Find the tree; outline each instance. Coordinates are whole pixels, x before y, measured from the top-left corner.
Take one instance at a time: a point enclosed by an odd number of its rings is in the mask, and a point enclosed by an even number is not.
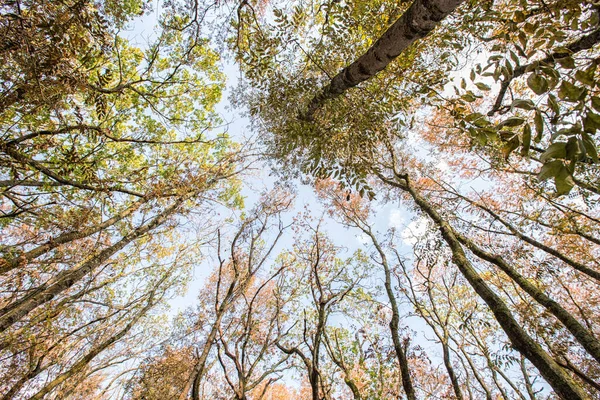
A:
[[[392,66],[364,84],[361,91],[340,95],[326,106],[318,99],[320,110],[318,117],[299,122],[297,110],[287,104],[311,104],[311,85],[319,74],[327,76],[332,61],[347,53],[347,44],[339,41],[329,47],[321,45],[336,37],[336,33],[312,28],[316,23],[332,24],[337,15],[325,8],[312,20],[300,10],[290,21],[275,10],[274,34],[251,50],[268,59],[272,49],[295,40],[296,31],[312,31],[317,38],[304,41],[296,54],[289,47],[287,61],[278,64],[273,58],[245,68],[253,89],[244,98],[283,168],[293,167],[316,178],[333,177],[358,190],[360,195],[376,196],[371,186],[379,180],[382,189],[413,201],[417,209],[431,219],[451,252],[454,265],[488,306],[516,348],[533,363],[559,396],[589,397],[575,382],[573,372],[560,366],[557,357],[543,348],[548,345],[520,326],[514,310],[474,266],[483,261],[492,263],[564,324],[592,356],[597,342],[593,334],[562,305],[530,282],[513,266],[495,251],[487,252],[453,226],[452,220],[461,218],[460,214],[432,200],[436,193],[425,184],[432,173],[431,167],[417,157],[420,149],[405,139],[421,103],[431,108],[422,108],[423,112],[437,108],[452,122],[442,135],[465,143],[463,132],[471,139],[467,151],[474,156],[485,157],[490,170],[498,178],[515,149],[522,147],[521,155],[543,164],[538,181],[538,204],[548,203],[562,211],[568,208],[548,198],[548,188],[543,186],[543,179],[554,176],[557,196],[567,193],[577,184],[584,199],[597,192],[596,185],[574,175],[576,170],[583,176],[594,176],[596,144],[590,135],[595,131],[590,113],[592,93],[587,88],[575,89],[575,75],[593,85],[594,59],[598,19],[595,7],[588,3],[535,4],[528,13],[523,8],[525,2],[505,2],[500,5],[480,4],[460,9],[452,25],[465,35],[459,40],[441,26],[437,33],[444,42],[417,44],[399,63],[401,74]],[[445,95],[446,73],[454,64],[445,51],[451,48],[462,50],[469,44],[484,45],[491,53],[503,52],[509,56],[492,55],[487,66],[475,65],[470,77],[474,83],[472,89],[463,78],[454,97]],[[507,230],[518,240],[592,278],[597,274],[595,267],[538,240],[487,207],[487,213],[504,226],[501,235]],[[538,98],[514,101],[509,109],[502,106],[505,93],[512,82],[530,72],[527,84]],[[477,111],[487,105],[481,94],[492,89],[476,77],[503,82],[491,112]],[[510,169],[522,175],[535,175],[526,158],[519,165],[515,162]],[[519,111],[507,118],[495,119],[501,107],[503,111],[530,110],[531,124]],[[536,127],[537,142],[547,146],[533,150],[544,156],[538,159],[531,154],[532,126]],[[547,95],[548,110],[540,109],[535,100]],[[537,33],[539,39],[531,48],[526,33]],[[362,26],[359,22],[344,28],[356,35]],[[556,133],[550,137],[542,136],[546,124]],[[561,115],[573,117],[573,123],[562,122]],[[256,68],[266,72],[263,78],[256,76]],[[278,27],[287,27],[288,33],[276,33]],[[485,211],[481,202],[467,201]],[[429,74],[439,74],[436,81],[428,80]],[[361,108],[361,116],[350,112]],[[433,58],[433,51],[445,57]],[[590,260],[583,249],[582,258]],[[475,262],[466,248],[475,255]],[[559,105],[557,97],[565,102]],[[578,230],[585,235],[586,228]]]
[[[150,309],[167,300],[174,289],[183,287],[189,278],[191,258],[198,257],[198,246],[210,239],[212,203],[217,202],[235,207],[240,205],[238,174],[247,167],[245,154],[224,135],[210,132],[219,122],[213,108],[220,96],[223,78],[216,64],[218,57],[200,37],[182,38],[175,24],[179,17],[167,14],[155,42],[143,49],[133,46],[116,33],[121,26],[145,8],[142,2],[100,3],[84,1],[35,2],[11,1],[2,4],[3,101],[0,107],[0,152],[2,235],[0,270],[3,290],[0,301],[0,352],[6,366],[1,369],[5,382],[0,393],[6,398],[21,397],[76,396],[79,384],[97,379],[104,370],[115,371],[115,366],[137,357],[153,336],[146,325]],[[195,224],[201,240],[186,239],[177,229],[183,216],[192,221],[191,209],[209,225]],[[148,336],[145,340],[127,341],[135,334]]]

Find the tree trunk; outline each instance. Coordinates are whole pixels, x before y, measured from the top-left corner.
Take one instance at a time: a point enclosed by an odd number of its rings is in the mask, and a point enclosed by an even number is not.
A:
[[[415,0],[402,16],[358,59],[338,73],[309,103],[306,110],[300,117],[304,120],[311,121],[316,111],[328,100],[338,96],[347,90],[372,77],[385,68],[392,61],[417,40],[426,36],[447,16],[461,4],[464,0]]]
[[[19,321],[35,308],[51,300],[58,294],[70,288],[83,278],[133,241],[139,238],[164,223],[179,207],[183,202],[185,198],[180,198],[174,204],[167,208],[152,220],[148,223],[137,228],[116,243],[103,250],[82,264],[76,269],[63,272],[57,276],[53,283],[44,285],[33,292],[1,310],[0,311],[0,332],[3,332],[15,323]]]
[[[447,339],[443,339],[441,343],[443,351],[443,361],[447,371],[457,400],[463,400],[463,397],[459,382],[451,362],[450,355],[450,350],[449,345]]]
[[[88,353],[78,361],[67,371],[61,374],[46,385],[41,390],[28,399],[31,400],[39,400],[49,393],[55,388],[82,370],[97,356],[102,352],[125,336],[133,327],[155,304],[153,301],[154,293],[153,293],[148,301],[148,304],[119,332],[103,342],[96,346]]]
[[[416,396],[410,375],[410,369],[406,355],[406,352],[402,345],[399,335],[399,321],[400,317],[397,302],[393,292],[392,286],[391,273],[386,255],[376,238],[370,229],[362,229],[371,239],[381,259],[381,264],[384,268],[385,278],[384,284],[392,312],[392,318],[389,325],[396,354],[398,359],[401,372],[401,378],[403,387],[407,397],[410,400],[416,400]]]
[[[573,380],[543,349],[540,345],[533,340],[515,319],[510,310],[501,298],[485,282],[471,264],[453,230],[432,205],[411,186],[406,177],[406,183],[393,181],[395,186],[409,193],[421,211],[428,215],[440,230],[443,238],[448,245],[452,253],[454,263],[475,291],[486,303],[494,315],[497,321],[509,338],[514,348],[530,360],[538,369],[546,381],[561,398],[572,400],[579,399],[588,399],[587,395]],[[384,180],[389,184],[390,180]]]
[[[121,220],[134,213],[146,200],[137,202],[114,216],[99,224],[83,229],[77,231],[64,233],[29,251],[21,255],[11,259],[4,259],[0,260],[0,274],[4,274],[25,263],[34,259],[46,253],[63,244],[89,236],[111,226]]]
[[[480,248],[472,241],[460,234],[455,232],[456,238],[477,256],[482,259],[496,266],[505,273],[522,289],[527,293],[563,324],[589,354],[593,356],[600,364],[600,344],[596,338],[572,315],[558,303],[552,299],[528,280],[517,272],[514,268],[506,263],[502,257],[493,255],[486,252]]]

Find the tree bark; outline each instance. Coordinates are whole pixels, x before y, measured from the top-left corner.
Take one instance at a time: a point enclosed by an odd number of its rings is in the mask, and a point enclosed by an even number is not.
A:
[[[600,342],[570,313],[527,279],[521,275],[501,257],[490,254],[484,251],[472,241],[460,234],[455,232],[457,239],[478,257],[495,265],[506,274],[522,289],[547,310],[562,323],[577,340],[586,351],[600,363]]]
[[[457,8],[464,0],[415,0],[402,16],[359,58],[336,75],[329,84],[320,90],[318,94],[314,96],[308,105],[304,113],[299,116],[301,120],[312,121],[316,111],[328,100],[338,96],[347,90],[372,77],[385,68],[405,50],[417,40],[426,36],[447,16]]]
[[[134,213],[146,200],[135,203],[129,207],[123,210],[114,216],[96,225],[76,231],[64,233],[56,237],[49,240],[45,243],[36,247],[33,249],[24,253],[20,256],[10,259],[5,258],[0,261],[0,274],[4,274],[19,266],[23,263],[30,261],[46,253],[63,244],[89,236],[111,226],[121,220]]]
[[[154,298],[154,293],[152,293],[147,303],[122,330],[93,348],[83,357],[78,361],[67,371],[61,374],[46,385],[34,395],[29,398],[29,400],[41,400],[47,394],[59,385],[85,368],[97,356],[102,352],[124,337],[143,316],[155,305]]]
[[[494,315],[497,321],[509,338],[514,348],[530,360],[536,367],[547,382],[561,398],[571,400],[589,398],[585,393],[574,381],[543,349],[539,344],[535,342],[521,326],[505,303],[487,284],[471,264],[453,230],[447,222],[437,211],[408,181],[408,176],[400,181],[392,181],[383,177],[384,181],[407,192],[413,199],[421,211],[428,215],[439,229],[444,240],[451,250],[454,263],[475,291],[486,303]]]

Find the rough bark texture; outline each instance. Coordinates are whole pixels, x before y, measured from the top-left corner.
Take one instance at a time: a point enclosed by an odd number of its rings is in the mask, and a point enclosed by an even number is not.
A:
[[[326,100],[335,98],[347,90],[372,77],[385,68],[392,61],[417,40],[426,36],[447,16],[457,8],[464,0],[415,0],[403,15],[369,48],[367,52],[350,65],[337,74],[310,102],[305,112],[299,117],[304,120],[312,120],[315,112],[321,107]]]
[[[458,240],[477,256],[495,265],[504,272],[527,293],[561,322],[585,349],[591,355],[600,363],[600,343],[574,316],[527,279],[521,275],[500,256],[495,256],[486,252],[480,248],[473,242],[462,235],[456,234]]]
[[[419,208],[430,217],[440,230],[442,236],[452,252],[454,263],[475,291],[486,303],[494,315],[497,321],[509,338],[514,348],[526,357],[535,366],[557,395],[564,399],[572,400],[589,398],[585,393],[573,380],[543,349],[539,344],[535,342],[521,326],[503,300],[485,282],[471,264],[453,230],[447,222],[424,197],[408,183],[393,181],[393,185],[409,193]],[[389,184],[391,181],[386,179]]]

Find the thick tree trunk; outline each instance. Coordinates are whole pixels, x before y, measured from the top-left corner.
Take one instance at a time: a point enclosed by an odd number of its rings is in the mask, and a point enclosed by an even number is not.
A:
[[[462,235],[455,232],[457,239],[477,256],[482,259],[496,266],[505,273],[522,289],[527,293],[562,323],[577,340],[587,352],[591,355],[600,363],[600,342],[572,315],[558,303],[552,299],[527,279],[521,275],[501,257],[490,254],[484,251],[472,241]]]
[[[103,250],[82,264],[76,269],[63,272],[54,279],[53,283],[47,284],[12,304],[0,310],[0,333],[7,329],[15,323],[19,321],[35,308],[51,300],[60,293],[72,287],[83,278],[133,241],[143,236],[163,223],[176,211],[183,202],[185,198],[180,198],[174,204],[167,208],[147,224],[140,226],[113,245]]]
[[[315,112],[328,100],[338,96],[347,90],[372,77],[385,68],[405,50],[417,40],[426,36],[447,16],[461,4],[464,0],[415,0],[407,10],[361,57],[338,73],[310,102],[300,118],[308,121],[312,120]]]
[[[570,400],[581,399],[588,399],[587,395],[574,381],[543,349],[540,345],[533,340],[521,326],[503,300],[485,282],[471,264],[453,230],[447,222],[425,198],[409,184],[408,179],[398,182],[389,180],[384,178],[386,183],[390,183],[410,194],[421,211],[428,215],[440,230],[443,238],[451,250],[454,263],[475,291],[486,303],[494,315],[497,321],[509,338],[514,348],[530,360],[536,367],[547,382],[561,398]]]

